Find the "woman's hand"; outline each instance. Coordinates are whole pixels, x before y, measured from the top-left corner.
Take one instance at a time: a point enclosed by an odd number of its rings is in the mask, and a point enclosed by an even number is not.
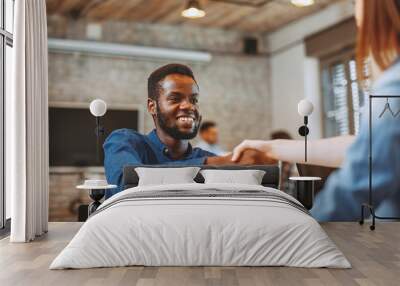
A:
[[[273,164],[277,162],[277,158],[274,155],[272,151],[272,142],[274,141],[252,140],[244,140],[244,141],[234,148],[231,161],[232,160],[234,162],[238,162],[241,158],[244,152],[249,149],[256,150],[263,153],[265,158],[267,159],[267,163]]]

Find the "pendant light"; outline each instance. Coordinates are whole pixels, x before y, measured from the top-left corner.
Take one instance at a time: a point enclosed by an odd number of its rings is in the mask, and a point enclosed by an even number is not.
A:
[[[296,6],[299,7],[304,7],[313,5],[316,2],[313,0],[291,0],[291,3]]]
[[[182,11],[181,15],[184,17],[193,19],[198,18],[204,17],[206,13],[202,9],[198,0],[188,0],[186,7],[186,9]]]

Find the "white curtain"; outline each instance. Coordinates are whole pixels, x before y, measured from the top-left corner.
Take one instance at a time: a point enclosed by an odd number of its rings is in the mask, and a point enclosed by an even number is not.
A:
[[[48,75],[47,28],[46,17],[46,7],[45,0],[15,0],[14,47],[13,92],[10,98],[6,98],[6,165],[8,170],[6,174],[6,186],[11,189],[11,231],[10,242],[28,242],[48,231],[48,226]]]

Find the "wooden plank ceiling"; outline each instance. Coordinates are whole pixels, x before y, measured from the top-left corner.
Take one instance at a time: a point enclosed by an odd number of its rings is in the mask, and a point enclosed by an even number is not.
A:
[[[199,0],[206,13],[205,17],[197,19],[188,19],[181,16],[181,12],[184,8],[186,4],[186,0],[47,0],[47,9],[48,15],[60,14],[77,18],[84,18],[97,21],[105,21],[112,20],[180,25],[196,25],[206,27],[211,27],[231,29],[252,32],[269,32],[317,11],[331,4],[341,0],[315,0],[315,4],[311,6],[300,8],[291,4],[289,0],[233,0],[246,4],[244,5],[226,3],[222,0]]]

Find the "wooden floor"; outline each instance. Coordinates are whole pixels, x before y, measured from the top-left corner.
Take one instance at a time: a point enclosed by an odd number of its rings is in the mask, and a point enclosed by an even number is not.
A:
[[[66,285],[70,286],[91,285],[138,285],[142,286],[159,285],[173,286],[184,285],[253,285],[257,286],[266,285],[377,285],[400,285],[400,223],[394,222],[378,223],[377,228],[374,232],[369,230],[368,225],[360,226],[356,223],[333,223],[323,224],[324,228],[350,261],[354,268],[348,270],[330,269],[311,269],[280,267],[131,267],[76,270],[48,270],[49,264],[79,229],[81,223],[50,223],[49,233],[43,237],[31,243],[25,244],[10,244],[7,237],[0,241],[0,286],[35,285]]]

